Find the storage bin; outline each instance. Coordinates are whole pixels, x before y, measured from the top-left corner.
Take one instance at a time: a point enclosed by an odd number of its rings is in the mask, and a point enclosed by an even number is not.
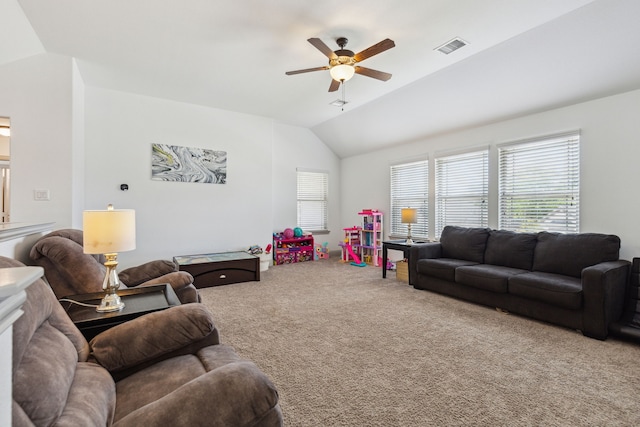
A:
[[[409,282],[408,269],[408,264],[407,260],[396,261],[396,279],[407,283]]]

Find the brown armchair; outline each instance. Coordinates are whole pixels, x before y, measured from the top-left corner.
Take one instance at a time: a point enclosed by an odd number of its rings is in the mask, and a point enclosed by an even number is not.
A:
[[[98,292],[102,291],[102,285],[106,272],[103,255],[92,255],[83,253],[83,231],[74,229],[62,229],[50,233],[40,238],[31,249],[30,257],[35,264],[44,267],[46,278],[58,298],[79,294]],[[157,260],[123,270],[118,273],[122,288],[150,285],[164,283],[169,283],[182,303],[200,302],[199,294],[193,283],[193,278],[188,272],[178,271],[177,267],[172,261],[162,260]]]
[[[186,304],[146,315],[114,327],[98,335],[88,343],[66,314],[49,287],[40,279],[27,288],[23,314],[13,325],[12,394],[12,422],[14,426],[195,426],[282,426],[282,415],[275,386],[254,363],[239,357],[232,348],[218,343],[218,334],[209,311],[201,304]],[[0,256],[0,268],[23,266],[17,261]]]

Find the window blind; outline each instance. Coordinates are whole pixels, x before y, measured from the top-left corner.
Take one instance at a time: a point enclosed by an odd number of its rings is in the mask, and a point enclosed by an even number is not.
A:
[[[579,186],[580,180],[579,149],[580,133],[571,133],[499,147],[499,225],[501,229],[517,231],[548,231],[566,233],[579,233]]]
[[[445,225],[454,225],[468,227],[488,227],[488,150],[483,150],[462,154],[435,158],[436,219],[436,227],[435,234],[438,239]]]
[[[415,208],[417,215],[417,223],[411,225],[411,231],[412,237],[423,238],[428,238],[428,160],[390,166],[391,197],[390,234],[397,236],[406,236],[408,232],[407,224],[402,224],[401,219],[401,208]]]
[[[314,172],[297,170],[297,226],[301,228],[305,231],[326,231],[328,227],[328,173],[324,172]]]

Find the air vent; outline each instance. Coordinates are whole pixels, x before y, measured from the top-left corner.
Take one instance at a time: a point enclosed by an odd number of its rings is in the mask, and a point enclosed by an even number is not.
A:
[[[440,46],[435,49],[445,54],[449,54],[467,45],[468,43],[463,40],[459,38],[455,38],[450,41]]]

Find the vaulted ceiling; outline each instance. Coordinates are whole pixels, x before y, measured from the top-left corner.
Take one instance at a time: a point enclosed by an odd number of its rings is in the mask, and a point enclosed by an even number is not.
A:
[[[640,0],[405,0],[387,1],[353,0],[346,1],[254,0],[220,2],[208,0],[113,0],[100,2],[81,0],[0,0],[0,39],[12,43],[0,42],[0,64],[45,51],[75,57],[85,84],[273,118],[278,122],[311,128],[340,158],[457,129],[486,123],[640,88],[640,55],[636,54],[640,39]],[[337,37],[347,37],[349,49],[358,52],[386,38],[394,40],[396,47],[367,59],[362,65],[394,75],[386,83],[359,74],[345,84],[345,98],[348,102],[342,109],[329,104],[342,96],[342,91],[328,92],[330,78],[328,70],[288,76],[284,72],[327,65],[329,59],[306,40],[315,36],[335,50]],[[434,49],[458,36],[469,44],[447,56]]]

